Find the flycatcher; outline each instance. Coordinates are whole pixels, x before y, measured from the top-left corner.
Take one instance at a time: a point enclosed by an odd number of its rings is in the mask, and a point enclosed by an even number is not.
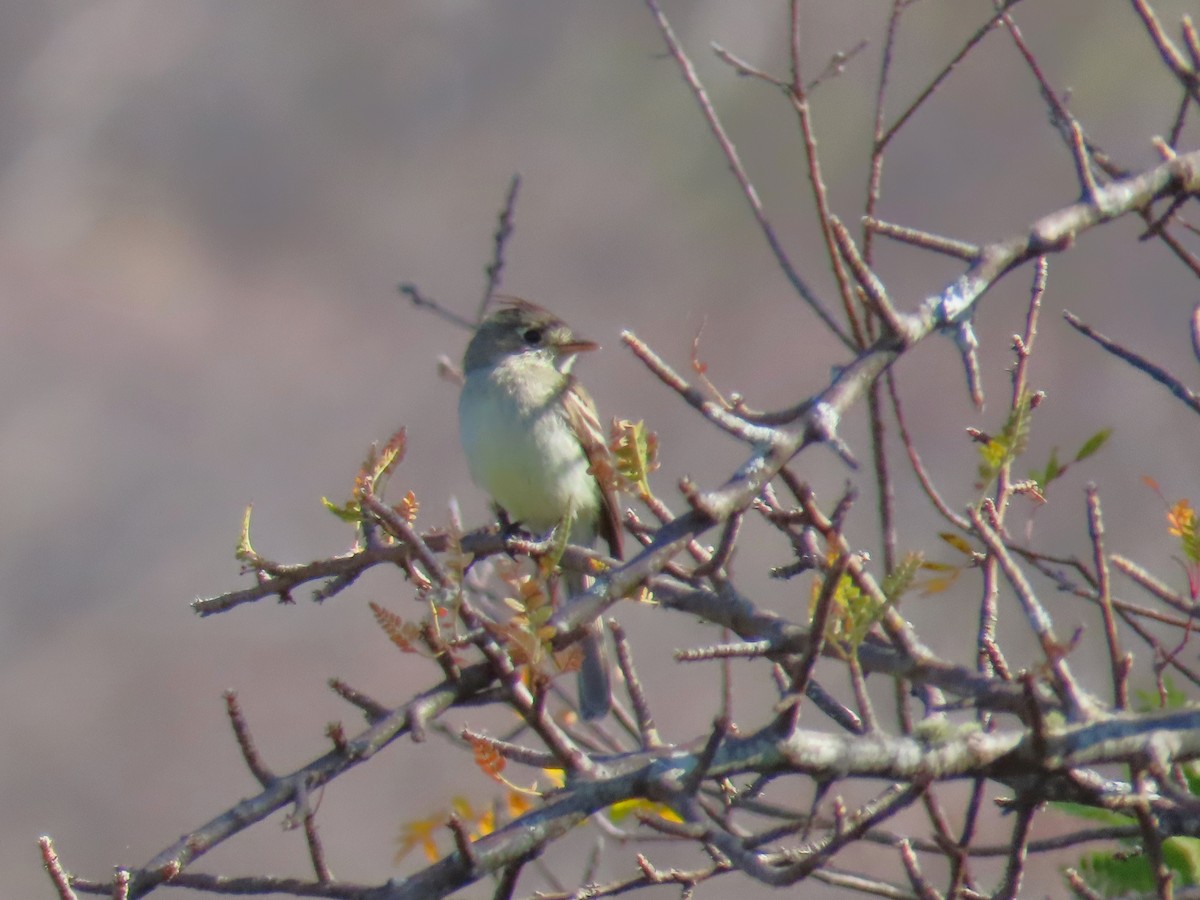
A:
[[[604,463],[609,453],[592,399],[570,372],[577,353],[598,349],[595,343],[577,338],[569,327],[546,309],[512,297],[478,327],[465,352],[463,367],[465,378],[459,401],[460,435],[471,476],[514,521],[541,535],[557,526],[569,527],[570,542],[590,547],[598,536],[605,538],[613,557],[621,557],[621,535],[613,489],[597,473],[612,469]],[[583,638],[583,660],[579,674],[580,712],[585,719],[601,718],[611,707],[611,687],[598,619]],[[572,595],[583,588],[583,576],[567,573],[567,586]]]

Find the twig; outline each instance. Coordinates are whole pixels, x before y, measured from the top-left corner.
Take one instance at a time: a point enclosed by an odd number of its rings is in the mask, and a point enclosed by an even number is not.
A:
[[[872,329],[861,321],[857,298],[836,243],[833,227],[833,214],[822,171],[812,113],[801,71],[800,6],[798,0],[789,0],[790,41],[789,54],[792,78],[787,96],[796,114],[804,145],[806,169],[828,258],[841,295],[843,310],[850,327],[850,335],[855,347],[865,347],[871,339]]]
[[[975,531],[987,546],[990,553],[994,555],[1022,606],[1031,629],[1038,638],[1046,659],[1046,663],[1054,675],[1056,685],[1068,707],[1071,720],[1076,721],[1090,717],[1090,702],[1075,682],[1065,658],[1066,647],[1054,636],[1052,621],[1008,551],[999,535],[983,520],[978,511],[973,508],[968,513]]]
[[[39,847],[41,851],[44,866],[58,892],[60,900],[78,900],[77,896],[71,886],[71,878],[62,867],[58,856],[51,839],[47,834],[38,838]]]
[[[1092,340],[1109,352],[1147,374],[1154,380],[1165,386],[1173,395],[1186,404],[1195,412],[1200,413],[1200,396],[1186,387],[1166,370],[1101,334],[1082,322],[1078,317],[1069,312],[1064,312],[1064,317],[1068,323],[1079,332]]]
[[[664,746],[657,729],[647,696],[633,666],[632,653],[623,627],[615,619],[609,621],[608,626],[614,637],[618,666],[622,674],[634,713],[641,746],[646,749]]]
[[[867,216],[863,218],[863,223],[869,233],[877,233],[911,245],[972,263],[976,262],[980,255],[980,248],[974,244],[934,234],[910,227],[891,223]]]
[[[883,140],[886,103],[902,14],[909,4],[904,0],[892,0],[884,44],[882,48],[875,100],[871,156],[863,220],[864,226],[862,240],[864,259],[870,264],[874,259],[874,229],[870,226],[876,216],[882,192],[882,180],[886,149]]]
[[[503,868],[497,881],[495,890],[492,896],[492,900],[510,900],[514,895],[519,878],[525,864],[525,860],[518,860]]]
[[[825,648],[828,624],[837,590],[849,564],[850,559],[848,555],[840,554],[828,569],[811,617],[810,631],[811,637],[810,642],[793,674],[793,688],[796,693],[804,693],[811,679],[817,660]]]
[[[497,219],[497,225],[493,240],[494,244],[492,259],[485,268],[485,287],[476,317],[476,322],[481,322],[485,317],[488,305],[499,287],[501,276],[505,263],[504,250],[513,231],[513,223],[515,204],[521,181],[519,173],[514,173],[510,180],[503,205]]]
[[[479,861],[475,852],[468,829],[461,818],[456,814],[451,814],[447,822],[447,826],[452,834],[458,854],[464,867],[471,869],[477,869]]]
[[[241,710],[235,691],[229,690],[224,693],[226,709],[237,743],[248,768],[260,785],[265,788],[275,782],[276,777],[261,759]]]
[[[736,56],[716,42],[712,42],[710,46],[716,56],[734,69],[735,73],[740,76],[754,78],[783,91],[789,90],[789,82],[771,75]]]
[[[1195,616],[1200,610],[1196,605],[1177,593],[1155,578],[1141,566],[1131,560],[1116,554],[1111,554],[1110,559],[1114,566],[1151,594],[1187,616]]]
[[[411,549],[415,558],[421,562],[430,576],[436,580],[442,587],[454,587],[454,580],[422,537],[405,518],[379,499],[372,491],[367,491],[361,499],[362,510],[376,517],[389,531]]]
[[[890,370],[885,375],[891,403],[898,427],[902,444],[905,448],[915,475],[923,490],[937,511],[958,530],[965,532],[969,531],[970,525],[967,519],[953,511],[941,496],[921,458],[908,428],[897,386],[895,373]]]
[[[996,894],[997,897],[1017,897],[1020,893],[1021,882],[1024,872],[1031,826],[1037,810],[1037,803],[1021,803],[1017,810],[1017,817],[1010,842],[1010,851],[1002,884]]]
[[[1045,293],[1048,277],[1048,259],[1043,255],[1037,259],[1027,310],[1024,335],[1014,339],[1014,349],[1017,359],[1013,371],[1010,404],[1014,410],[1026,393],[1028,382],[1028,367],[1037,334],[1037,327],[1042,299]]]
[[[446,321],[465,329],[470,330],[475,329],[475,324],[459,314],[447,309],[431,298],[426,297],[413,282],[405,282],[398,285],[397,289],[401,295],[408,297],[415,307],[429,311]]]
[[[1076,896],[1082,900],[1103,900],[1103,895],[1090,888],[1079,872],[1073,868],[1069,867],[1065,869],[1064,874]]]
[[[1120,646],[1110,590],[1109,570],[1104,548],[1104,530],[1098,491],[1094,484],[1089,484],[1086,489],[1088,517],[1088,528],[1093,548],[1093,558],[1098,584],[1098,596],[1103,618],[1106,639],[1108,646],[1115,705],[1118,710],[1125,710],[1128,706],[1127,672]]]
[[[693,571],[693,576],[699,578],[720,574],[730,560],[735,550],[743,519],[743,514],[739,513],[733,516],[725,523],[717,547],[707,561],[697,566]]]
[[[304,817],[303,821],[306,844],[317,881],[324,883],[329,883],[334,879],[326,862],[324,848],[319,836],[315,819],[315,811],[310,810]]]
[[[363,693],[353,688],[341,680],[333,677],[329,682],[329,687],[341,697],[361,710],[369,723],[374,723],[386,717],[390,711],[387,707]]]
[[[921,871],[919,861],[908,839],[901,839],[898,849],[910,883],[921,900],[942,900],[942,895],[933,888]]]
[[[490,750],[507,760],[538,769],[547,769],[556,767],[560,761],[554,754],[535,750],[492,737],[468,728],[462,728],[457,734],[472,747],[477,744],[486,746]]]
[[[708,398],[681,377],[646,344],[629,331],[623,331],[620,339],[650,370],[662,382],[677,393],[690,405],[716,426],[743,441],[753,444],[771,440],[775,434],[774,430],[753,424],[731,413],[719,403]]]
[[[175,879],[187,865],[227,839],[295,800],[300,784],[312,791],[341,773],[366,761],[396,739],[410,730],[410,722],[417,722],[440,714],[459,700],[489,686],[494,677],[489,664],[481,663],[463,670],[462,677],[456,684],[444,683],[419,694],[406,704],[392,711],[387,717],[348,741],[344,753],[324,755],[288,775],[277,777],[257,795],[240,802],[215,818],[186,834],[141,867],[132,870],[131,894],[139,896],[168,879]]]
[[[886,287],[865,261],[844,225],[836,216],[830,216],[829,228],[837,250],[853,272],[856,280],[866,296],[873,310],[885,324],[890,335],[903,344],[908,336],[902,329],[909,323],[897,314],[887,294]]]
[[[1200,104],[1200,81],[1195,70],[1191,68],[1162,28],[1150,4],[1144,0],[1133,0],[1134,9],[1142,19],[1147,32],[1158,49],[1161,57],[1168,67],[1175,75],[1194,102]]]
[[[837,338],[848,347],[855,346],[817,296],[793,266],[767,215],[756,190],[746,171],[735,146],[723,127],[691,61],[682,48],[669,22],[656,0],[644,0],[668,48],[669,53],[676,62],[702,113],[721,149],[782,271],[797,293]]]
[[[877,150],[886,146],[912,116],[933,94],[976,45],[992,30],[999,24],[1005,12],[1016,4],[1020,0],[1007,0],[1001,10],[996,13],[969,38],[965,44],[900,115],[894,123],[876,141]]]
[[[982,578],[979,623],[976,642],[977,666],[980,672],[997,675],[1007,681],[1010,677],[1010,670],[996,639],[996,629],[998,621],[998,603],[999,589],[996,557],[988,555],[980,565]]]

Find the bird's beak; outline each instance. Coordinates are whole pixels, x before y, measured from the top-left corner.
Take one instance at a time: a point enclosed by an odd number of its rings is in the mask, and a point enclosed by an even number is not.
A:
[[[599,349],[599,345],[595,342],[584,340],[573,340],[558,344],[554,347],[558,355],[565,355],[591,351]]]

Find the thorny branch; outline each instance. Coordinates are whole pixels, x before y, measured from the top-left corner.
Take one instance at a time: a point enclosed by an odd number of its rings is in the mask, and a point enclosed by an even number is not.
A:
[[[361,531],[351,552],[301,565],[249,557],[255,585],[192,604],[202,617],[272,596],[286,603],[301,586],[329,600],[374,566],[394,567],[415,586],[418,599],[453,620],[452,634],[429,622],[418,632],[388,632],[398,644],[413,642],[436,664],[437,683],[392,709],[337,681],[334,689],[366,715],[367,727],[352,736],[330,729],[331,750],[287,774],[278,775],[261,759],[233,693],[226,698],[236,741],[261,790],[183,836],[141,866],[120,870],[111,883],[76,878],[61,866],[48,837],[40,842],[44,864],[61,899],[84,893],[140,897],[165,884],[222,892],[371,899],[441,897],[499,873],[496,896],[511,896],[524,869],[570,829],[618,803],[643,802],[643,822],[669,840],[701,844],[713,862],[692,872],[662,871],[642,854],[634,877],[587,888],[592,896],[609,896],[653,884],[695,885],[736,872],[770,885],[787,885],[809,878],[884,897],[942,897],[923,861],[940,856],[949,862],[949,896],[978,896],[978,878],[966,861],[985,856],[1006,858],[997,897],[1019,893],[1028,854],[1137,836],[1146,848],[1162,896],[1172,889],[1162,841],[1177,836],[1200,837],[1200,800],[1181,788],[1180,766],[1200,758],[1200,712],[1192,708],[1131,711],[1126,627],[1154,653],[1156,666],[1190,675],[1179,654],[1191,635],[1195,604],[1106,548],[1097,492],[1089,492],[1088,523],[1093,558],[1070,567],[1020,546],[1004,526],[1006,504],[1017,489],[1002,465],[994,496],[961,513],[949,508],[913,446],[893,380],[887,388],[916,476],[935,507],[957,529],[982,582],[981,623],[970,666],[935,654],[896,609],[896,542],[887,499],[881,499],[886,565],[878,578],[844,531],[855,492],[828,514],[788,465],[812,444],[824,444],[851,461],[840,427],[864,397],[871,405],[877,487],[886,495],[893,478],[882,456],[885,434],[878,378],[931,334],[949,335],[963,350],[969,392],[982,399],[971,321],[986,294],[1011,271],[1037,261],[1026,332],[1014,340],[1013,409],[1022,401],[1049,256],[1068,251],[1084,233],[1126,214],[1138,214],[1187,262],[1168,226],[1200,191],[1200,151],[1166,153],[1160,166],[1117,178],[1052,90],[1012,20],[1010,1],[977,30],[890,127],[885,127],[884,103],[905,1],[893,2],[881,70],[863,238],[857,243],[834,211],[821,174],[810,92],[801,75],[801,4],[789,5],[790,74],[780,78],[720,50],[728,63],[783,92],[797,118],[830,265],[835,269],[846,322],[838,322],[795,268],[698,73],[657,2],[645,2],[780,267],[832,336],[854,354],[816,394],[766,414],[693,388],[642,340],[627,332],[624,342],[652,375],[718,429],[748,447],[743,462],[715,487],[681,484],[686,511],[676,516],[656,497],[643,498],[653,517],[628,523],[643,546],[625,562],[568,546],[557,564],[597,576],[588,589],[559,606],[524,643],[479,572],[493,556],[550,557],[557,548],[501,529],[421,531],[367,486],[360,497]],[[1008,28],[1062,127],[1083,190],[1081,201],[1047,213],[1019,233],[978,245],[877,220],[885,149],[970,52],[998,28]],[[316,800],[331,781],[406,737],[421,741],[449,711],[475,704],[504,704],[519,715],[520,729],[503,740],[461,730],[459,739],[506,762],[565,773],[565,783],[513,819],[477,834],[457,815],[447,825],[454,850],[408,877],[368,886],[334,878],[316,829]],[[633,712],[617,707],[625,735],[587,734],[556,706],[549,672],[534,665],[539,653],[568,652],[584,626],[644,588],[665,614],[686,615],[722,629],[722,642],[677,655],[691,666],[738,657],[769,662],[782,698],[767,721],[749,729],[723,716],[706,736],[671,744],[654,724],[655,694],[641,681],[623,630],[614,624],[621,673]],[[188,870],[198,858],[256,822],[288,808],[288,823],[303,827],[314,875],[311,879],[211,876]],[[1095,602],[1102,611],[1113,701],[1106,704],[1084,691],[1070,663],[1075,640],[1062,640],[1028,573],[1050,574],[1059,588]],[[757,515],[795,554],[776,570],[784,578],[812,572],[811,606],[777,613],[738,588],[731,573],[739,539]],[[938,293],[907,303],[874,270],[873,243],[881,235],[964,261],[967,269]],[[1003,576],[1042,651],[1034,669],[1013,673],[994,628]],[[1129,824],[1034,841],[1035,816],[1050,801],[1067,801],[1126,816]],[[1186,55],[1174,45],[1146,2],[1132,0],[1152,42],[1192,103],[1199,103],[1194,30],[1184,29]],[[893,883],[833,868],[838,851],[861,840],[889,846],[902,875]],[[975,844],[986,785],[1003,789],[1013,828],[1007,844]],[[1199,413],[1194,393],[1160,367],[1072,319],[1077,330],[1162,383]],[[514,176],[496,229],[484,303],[499,283],[519,180]],[[936,792],[941,784],[961,779],[974,784],[962,828],[954,828]],[[926,810],[934,840],[886,831],[883,823],[917,802]],[[1172,611],[1168,614],[1115,595],[1109,564]],[[811,807],[777,804],[769,788],[785,778],[813,785]],[[899,725],[890,728],[875,711],[884,679],[893,687]],[[853,780],[870,784],[874,795],[855,806],[836,791]],[[842,702],[822,684],[828,671],[849,679],[853,699]],[[405,284],[412,302],[459,319]],[[1183,633],[1173,647],[1141,622]],[[703,548],[698,539],[720,528],[717,548]],[[1088,890],[1077,872],[1069,883]]]

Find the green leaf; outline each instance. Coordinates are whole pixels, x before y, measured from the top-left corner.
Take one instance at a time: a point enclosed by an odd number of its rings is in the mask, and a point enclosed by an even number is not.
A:
[[[257,558],[257,554],[253,549],[250,538],[250,525],[252,509],[252,504],[248,504],[244,512],[241,529],[235,552],[235,558],[244,562],[248,562]]]
[[[1119,827],[1136,824],[1136,818],[1108,810],[1070,802],[1052,802],[1049,806],[1054,810],[1076,818],[1092,821],[1104,825]]]
[[[1115,853],[1102,851],[1081,856],[1079,869],[1090,887],[1107,896],[1118,896],[1133,892],[1150,893],[1155,889],[1155,878],[1145,853]],[[1189,837],[1170,837],[1162,843],[1163,862],[1175,875],[1176,885],[1193,886],[1200,882],[1200,839]]]
[[[639,496],[648,496],[650,492],[648,481],[648,475],[658,468],[658,445],[657,436],[646,428],[644,421],[633,422],[628,419],[613,423],[613,435],[610,447],[617,472],[628,484],[632,485]]]
[[[1182,771],[1189,793],[1195,796],[1200,796],[1200,764],[1193,762],[1185,764],[1180,767]]]
[[[987,489],[1001,470],[1026,451],[1031,428],[1032,396],[1027,390],[1019,398],[1010,412],[1001,432],[979,448],[981,461],[979,467],[980,489]]]
[[[1044,491],[1047,485],[1062,475],[1065,470],[1058,458],[1058,448],[1056,447],[1051,450],[1050,457],[1043,471],[1039,473],[1036,470],[1030,473],[1030,478],[1037,483],[1039,490]]]
[[[1166,839],[1162,847],[1164,863],[1178,875],[1176,883],[1190,886],[1197,884],[1200,877],[1200,838],[1177,836]]]
[[[1104,428],[1089,437],[1077,452],[1074,458],[1076,462],[1081,461],[1094,454],[1101,449],[1110,437],[1112,432],[1112,428]]]
[[[1115,896],[1133,892],[1150,894],[1155,888],[1155,880],[1149,864],[1144,855],[1117,856],[1112,853],[1099,852],[1085,855],[1081,859],[1079,869],[1089,886],[1107,896]]]
[[[1157,691],[1136,689],[1134,693],[1136,701],[1135,709],[1140,712],[1146,712],[1161,709],[1180,709],[1187,705],[1189,701],[1188,696],[1177,687],[1173,679],[1168,675],[1164,675],[1163,680],[1166,695],[1164,700]]]
[[[968,541],[959,535],[953,532],[940,532],[938,536],[943,541],[964,555],[973,558],[975,554],[974,549]]]
[[[924,560],[923,554],[916,552],[909,552],[899,563],[884,579],[881,587],[886,597],[892,602],[898,601],[911,587],[918,572],[922,567]]]
[[[330,500],[326,497],[322,497],[321,502],[326,509],[341,520],[352,523],[357,523],[361,521],[361,510],[358,503],[352,501],[339,505]]]

